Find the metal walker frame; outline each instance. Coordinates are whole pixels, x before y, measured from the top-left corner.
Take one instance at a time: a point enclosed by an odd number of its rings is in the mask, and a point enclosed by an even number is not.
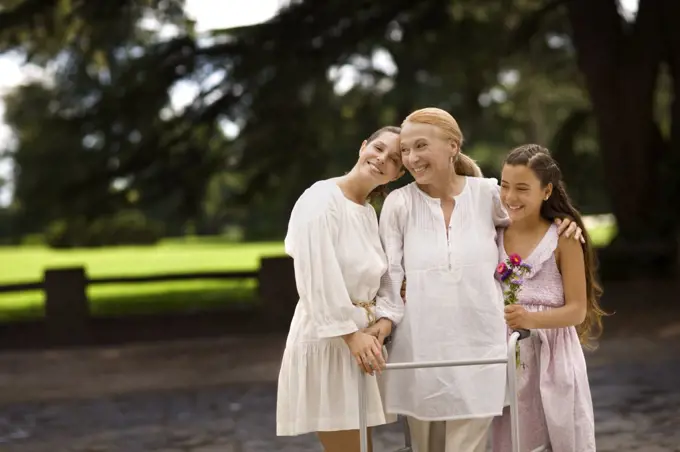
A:
[[[385,370],[449,367],[455,367],[500,364],[507,364],[508,372],[508,390],[510,394],[511,435],[513,452],[520,452],[520,437],[517,392],[516,344],[520,341],[534,334],[528,330],[515,330],[510,336],[508,343],[508,350],[506,358],[470,360],[463,360],[393,363],[388,363]],[[367,380],[370,376],[359,369],[360,375],[358,397],[359,403],[360,447],[361,452],[368,452],[368,440],[366,410],[366,390]],[[401,451],[407,452],[410,447],[410,442],[407,438],[407,447]]]

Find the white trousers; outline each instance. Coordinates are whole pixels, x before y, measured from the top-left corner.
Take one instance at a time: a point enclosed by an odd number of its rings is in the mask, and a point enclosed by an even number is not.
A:
[[[414,452],[486,452],[489,430],[493,417],[483,418],[442,421],[423,421],[408,416],[408,421]]]

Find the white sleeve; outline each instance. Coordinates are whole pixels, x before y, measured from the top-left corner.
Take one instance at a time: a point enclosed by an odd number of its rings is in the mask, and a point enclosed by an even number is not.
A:
[[[403,260],[404,248],[404,233],[407,212],[402,192],[395,191],[385,199],[380,216],[379,228],[381,240],[387,259],[387,271],[383,274],[376,300],[376,318],[387,318],[397,325],[401,322],[404,314],[404,302],[401,296],[401,288],[405,273]]]
[[[492,217],[495,227],[507,227],[510,223],[510,219],[508,214],[502,203],[500,196],[500,187],[496,178],[487,178],[486,180],[490,187],[493,205],[492,206]]]
[[[292,212],[285,243],[286,252],[293,257],[296,283],[300,299],[316,327],[318,336],[323,338],[340,336],[355,332],[358,328],[352,317],[354,307],[349,296],[337,257],[335,245],[338,231],[338,216],[332,199],[320,199],[307,193],[301,197]]]

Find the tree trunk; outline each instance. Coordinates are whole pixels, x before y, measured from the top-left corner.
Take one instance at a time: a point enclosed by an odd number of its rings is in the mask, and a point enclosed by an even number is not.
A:
[[[663,0],[662,26],[664,42],[664,48],[673,83],[673,99],[670,112],[671,122],[669,154],[671,182],[667,188],[671,193],[671,208],[670,212],[674,214],[674,226],[676,238],[676,243],[680,242],[680,29],[677,25],[677,21],[680,16],[680,0]],[[680,260],[676,260],[677,271],[680,277]]]
[[[680,135],[680,29],[677,25],[678,18],[680,18],[680,1],[676,0],[662,0],[663,6],[662,19],[663,45],[665,55],[671,75],[673,83],[673,101],[671,107],[671,119],[670,142],[669,150],[673,157],[671,160],[675,166],[675,211],[677,215],[676,219],[680,222],[680,208],[676,207],[680,205],[680,166]]]
[[[676,247],[668,246],[674,239],[664,224],[664,214],[674,207],[668,204],[668,198],[660,195],[660,166],[668,145],[664,140],[654,119],[655,87],[664,55],[661,23],[664,12],[660,0],[640,0],[636,23],[627,26],[618,14],[616,0],[571,0],[567,5],[579,66],[584,76],[585,84],[590,96],[598,130],[598,139],[605,169],[605,179],[620,232],[611,247],[617,251],[610,258],[622,269],[629,253],[638,256],[645,255],[647,259],[637,259],[643,265],[648,264],[656,274],[661,268],[667,269],[675,259]]]

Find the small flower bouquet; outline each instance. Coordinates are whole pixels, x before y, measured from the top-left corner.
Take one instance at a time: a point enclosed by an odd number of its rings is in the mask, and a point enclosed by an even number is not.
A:
[[[504,287],[504,302],[505,306],[517,303],[518,299],[518,294],[524,281],[522,278],[532,267],[528,264],[523,262],[521,258],[518,254],[511,254],[505,262],[501,262],[496,269],[496,277],[500,280]],[[517,366],[519,367],[520,363],[520,351],[519,342],[516,345]]]

